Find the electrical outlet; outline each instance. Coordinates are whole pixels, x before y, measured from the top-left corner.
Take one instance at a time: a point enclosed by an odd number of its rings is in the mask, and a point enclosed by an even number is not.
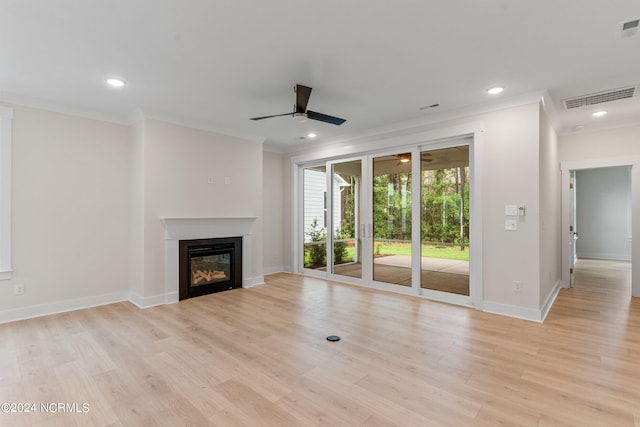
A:
[[[25,284],[14,284],[14,295],[24,295],[25,290],[24,285]]]
[[[214,184],[215,182],[215,180],[213,176],[208,176],[207,180],[208,184]]]
[[[522,288],[522,285],[520,281],[513,281],[513,291],[516,292],[521,292]]]

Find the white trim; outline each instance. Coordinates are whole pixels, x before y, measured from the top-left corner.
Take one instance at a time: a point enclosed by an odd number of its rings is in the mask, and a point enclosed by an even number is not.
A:
[[[420,296],[435,301],[464,306],[472,308],[477,308],[473,302],[470,296],[456,294],[447,292],[439,291],[431,289],[421,288],[420,292]]]
[[[137,108],[129,114],[125,124],[132,125],[143,119],[148,119],[162,122],[197,130],[199,130],[230,137],[251,141],[263,145],[265,138],[255,134],[243,133],[228,129],[224,129],[206,122],[189,119],[171,114],[157,111],[145,110]]]
[[[629,166],[640,165],[640,156],[628,156],[626,157],[621,157],[601,158],[571,161],[565,161],[561,162],[561,171],[563,172],[572,170],[591,169],[612,167],[619,166]]]
[[[631,255],[632,259],[632,297],[640,297],[640,225],[636,219],[640,210],[640,156],[630,156],[626,157],[599,158],[561,162],[562,234],[562,247],[569,248],[567,240],[570,236],[569,232],[571,204],[569,186],[571,179],[571,171],[579,170],[623,166],[631,166],[631,181],[633,222],[632,227]],[[571,263],[571,253],[566,248],[562,252],[562,287],[566,288],[570,287],[570,276],[569,271]]]
[[[227,129],[202,121],[198,121],[177,116],[173,114],[135,108],[124,116],[120,114],[112,114],[74,106],[64,105],[46,100],[13,93],[4,92],[0,92],[0,102],[31,108],[34,108],[66,115],[117,124],[130,126],[145,118],[222,135],[252,141],[261,144],[265,142],[265,137],[253,134],[238,132],[234,130]]]
[[[7,280],[11,278],[12,268],[11,251],[12,247],[11,228],[11,215],[12,211],[11,204],[12,197],[11,192],[12,188],[11,181],[12,173],[11,169],[12,165],[12,131],[13,109],[4,106],[0,106],[0,280]]]
[[[543,315],[542,310],[510,305],[491,301],[485,301],[483,303],[483,307],[482,311],[489,313],[501,315],[535,322],[542,323],[543,319]]]
[[[165,239],[178,239],[182,240],[206,238],[231,237],[251,235],[252,227],[257,217],[218,217],[216,218],[159,218],[165,227]]]
[[[243,288],[250,288],[255,286],[264,285],[265,283],[264,276],[259,276],[255,277],[246,279],[243,280]]]
[[[171,301],[171,299],[164,295],[158,295],[151,297],[143,297],[137,294],[131,293],[128,300],[139,308],[143,309],[165,304],[167,301]],[[177,302],[177,293],[175,297],[176,298],[175,302]]]
[[[557,109],[553,100],[548,91],[545,91],[541,98],[541,102],[543,109],[547,116],[552,128],[555,130],[560,128],[560,118]]]
[[[399,122],[386,126],[371,128],[364,130],[341,135],[333,139],[330,139],[323,143],[321,148],[333,146],[333,151],[339,147],[343,147],[353,141],[377,136],[399,131],[404,131],[454,120],[468,118],[501,110],[519,107],[525,105],[539,103],[546,92],[542,91],[536,91],[521,95],[507,98],[487,104],[482,104],[439,113],[431,112],[427,118],[422,118]],[[283,148],[285,153],[292,153],[306,151],[310,148],[309,144],[305,144],[301,146],[296,145]],[[313,145],[318,146],[317,140]]]
[[[49,101],[23,95],[4,92],[0,92],[0,101],[19,106],[33,108],[71,116],[101,121],[123,125],[129,125],[128,120],[123,116],[116,114],[109,114],[88,109],[63,105]]]
[[[77,310],[126,301],[130,300],[128,292],[118,292],[114,293],[80,298],[56,302],[0,311],[0,323],[4,323],[43,316]]]
[[[471,136],[478,132],[482,132],[484,127],[482,122],[477,121],[465,124],[415,133],[393,137],[393,136],[367,143],[351,144],[342,143],[338,145],[326,146],[320,147],[316,150],[295,156],[291,157],[291,161],[293,165],[299,165],[320,160],[328,161],[334,159],[341,159],[341,157],[363,155],[375,153],[384,150],[400,150],[404,148],[410,148],[416,145],[427,144],[431,145],[441,141],[445,141],[454,140]]]
[[[470,188],[469,203],[470,212],[469,219],[470,223],[469,236],[469,252],[470,262],[469,266],[470,296],[473,306],[479,310],[483,310],[484,298],[484,270],[483,249],[484,245],[483,224],[483,200],[482,193],[483,189],[482,178],[483,174],[482,170],[484,162],[484,129],[480,128],[473,133],[473,138],[469,147]]]
[[[551,308],[557,297],[561,288],[561,282],[559,279],[555,284],[548,296],[542,308],[541,313],[541,322],[543,322]]]
[[[627,254],[623,254],[592,252],[580,252],[576,254],[579,260],[580,258],[599,259],[606,260],[623,261],[632,261],[631,255]]]

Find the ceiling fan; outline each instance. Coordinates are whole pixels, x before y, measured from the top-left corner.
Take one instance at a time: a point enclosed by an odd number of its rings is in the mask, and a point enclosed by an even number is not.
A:
[[[393,155],[394,158],[398,160],[397,165],[405,164],[411,162],[411,153],[400,153],[402,154]],[[422,152],[420,156],[421,162],[424,163],[432,162],[434,158],[431,158],[432,154],[433,153],[427,152]]]
[[[311,94],[312,88],[298,84],[293,88],[296,95],[296,104],[294,105],[294,109],[292,113],[288,113],[251,118],[250,120],[259,120],[276,117],[287,116],[292,116],[293,119],[297,121],[304,121],[308,119],[315,120],[336,125],[341,125],[347,120],[336,117],[308,110],[307,109],[307,105]]]

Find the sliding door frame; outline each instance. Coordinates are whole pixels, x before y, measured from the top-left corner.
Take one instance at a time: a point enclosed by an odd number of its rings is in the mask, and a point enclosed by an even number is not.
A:
[[[482,249],[483,245],[482,172],[483,125],[479,121],[464,125],[400,136],[363,144],[327,147],[300,155],[291,157],[291,246],[291,264],[293,273],[309,275],[367,287],[420,296],[439,301],[468,306],[481,310],[483,305],[483,284]],[[372,167],[373,157],[400,152],[412,152],[412,159],[419,159],[420,152],[461,145],[469,145],[470,204],[470,271],[470,296],[463,296],[420,288],[420,256],[412,256],[412,286],[408,287],[372,281],[373,266],[364,266],[372,252],[372,242],[363,243],[363,274],[362,279],[353,278],[330,273],[330,266],[332,255],[329,251],[332,233],[327,232],[327,271],[305,269],[302,255],[304,250],[304,232],[301,228],[303,213],[302,203],[303,197],[302,173],[305,167],[362,159],[363,180],[372,178]],[[420,222],[420,189],[414,189],[416,177],[420,177],[420,162],[412,161],[412,254],[420,254],[421,246],[420,227],[414,225]],[[368,210],[372,203],[370,191],[368,189],[360,193]],[[362,210],[361,224],[372,224],[371,213]],[[329,186],[331,176],[326,179]]]

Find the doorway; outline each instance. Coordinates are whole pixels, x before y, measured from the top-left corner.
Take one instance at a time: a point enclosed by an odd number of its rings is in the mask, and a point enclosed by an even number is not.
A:
[[[562,190],[563,268],[562,277],[563,287],[574,287],[575,273],[580,267],[580,259],[620,260],[631,263],[631,296],[640,297],[640,276],[637,260],[640,248],[633,250],[638,244],[637,229],[639,225],[634,226],[633,211],[637,211],[640,199],[639,170],[637,161],[632,158],[615,158],[565,162],[561,163],[562,179]],[[589,263],[590,271],[600,263]]]

